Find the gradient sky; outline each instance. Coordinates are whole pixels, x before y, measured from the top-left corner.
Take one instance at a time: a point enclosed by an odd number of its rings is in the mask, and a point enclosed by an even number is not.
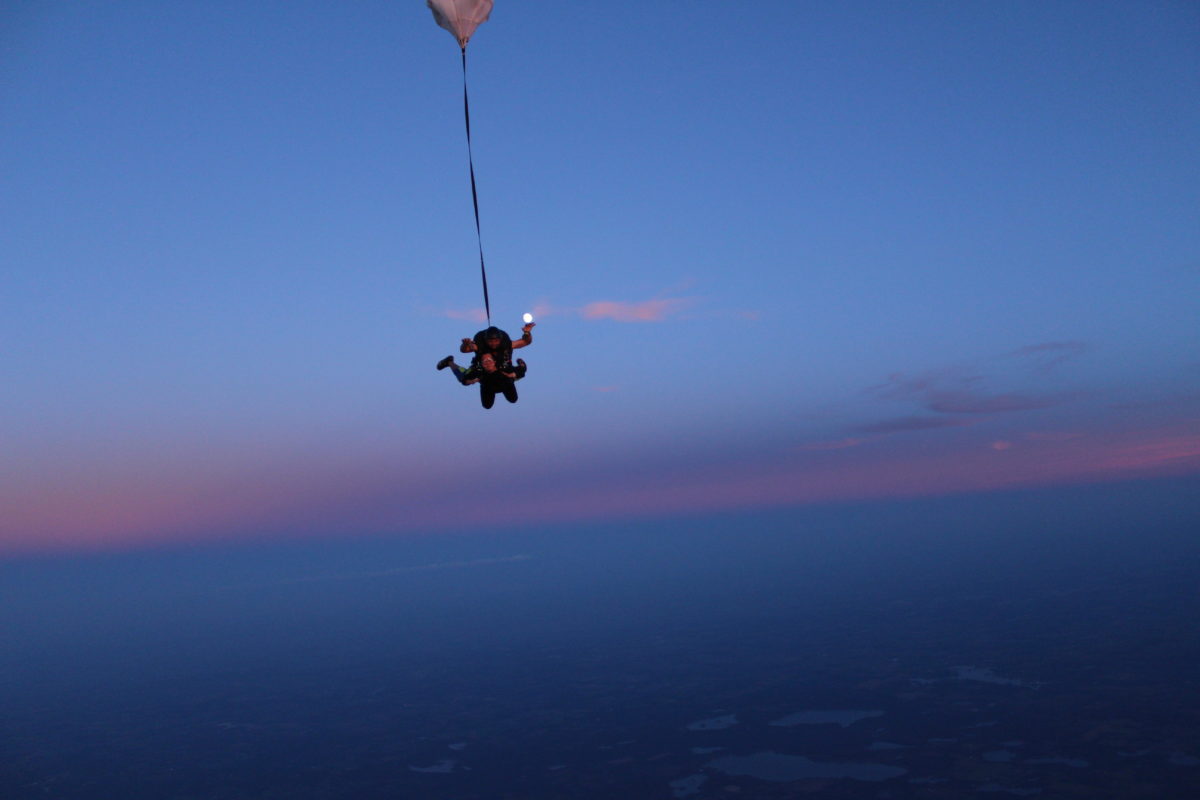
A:
[[[490,410],[433,364],[479,327],[482,303],[467,174],[457,45],[420,2],[0,3],[0,555],[254,537],[345,535],[732,509],[1200,473],[1200,6],[1192,2],[741,2],[539,3],[502,0],[470,45],[472,122],[494,321],[514,331],[527,309],[539,317],[519,404]]]

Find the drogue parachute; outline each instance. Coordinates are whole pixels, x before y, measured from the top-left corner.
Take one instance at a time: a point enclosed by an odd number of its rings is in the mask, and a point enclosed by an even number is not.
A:
[[[451,33],[465,51],[467,43],[479,25],[488,19],[493,7],[493,0],[427,0],[427,4],[433,14],[437,24]]]
[[[488,19],[493,7],[493,0],[427,0],[427,4],[439,26],[449,31],[460,43],[463,75],[463,103],[472,201],[480,260],[480,270],[485,312],[488,323],[491,324],[490,304],[480,222],[479,201],[473,161],[469,104],[467,86],[467,43],[480,24]]]

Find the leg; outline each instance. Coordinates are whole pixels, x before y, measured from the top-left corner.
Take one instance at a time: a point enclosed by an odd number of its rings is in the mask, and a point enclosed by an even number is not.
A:
[[[454,375],[460,384],[468,385],[479,377],[479,370],[473,365],[466,368],[461,367],[455,363],[451,363],[450,366]]]
[[[518,395],[514,383],[511,381],[506,381],[502,388],[503,395],[508,402],[512,403],[516,403],[518,399]]]
[[[482,406],[486,409],[492,408],[495,400],[495,389],[482,383],[480,385],[480,396]]]
[[[464,375],[466,371],[455,362],[453,356],[447,356],[439,361],[435,367],[440,371],[449,367],[457,380],[461,383],[464,381]]]

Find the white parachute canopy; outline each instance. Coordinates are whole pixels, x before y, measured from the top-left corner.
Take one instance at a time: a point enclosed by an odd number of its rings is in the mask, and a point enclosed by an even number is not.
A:
[[[452,33],[463,49],[478,26],[487,20],[493,7],[493,0],[427,0],[427,5],[431,10],[438,25]]]

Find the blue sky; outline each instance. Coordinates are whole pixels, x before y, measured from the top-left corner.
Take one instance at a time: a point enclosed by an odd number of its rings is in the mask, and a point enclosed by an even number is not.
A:
[[[494,321],[513,330],[527,309],[539,315],[520,403],[490,410],[432,365],[476,329],[481,302],[467,172],[457,46],[419,2],[5,4],[0,31],[1,281],[0,448],[0,552],[249,536],[402,531],[469,523],[481,491],[506,519],[646,514],[1194,472],[1200,469],[1200,359],[1196,321],[1200,284],[1200,11],[1193,3],[629,3],[609,7],[501,2],[469,46],[472,122]]]

